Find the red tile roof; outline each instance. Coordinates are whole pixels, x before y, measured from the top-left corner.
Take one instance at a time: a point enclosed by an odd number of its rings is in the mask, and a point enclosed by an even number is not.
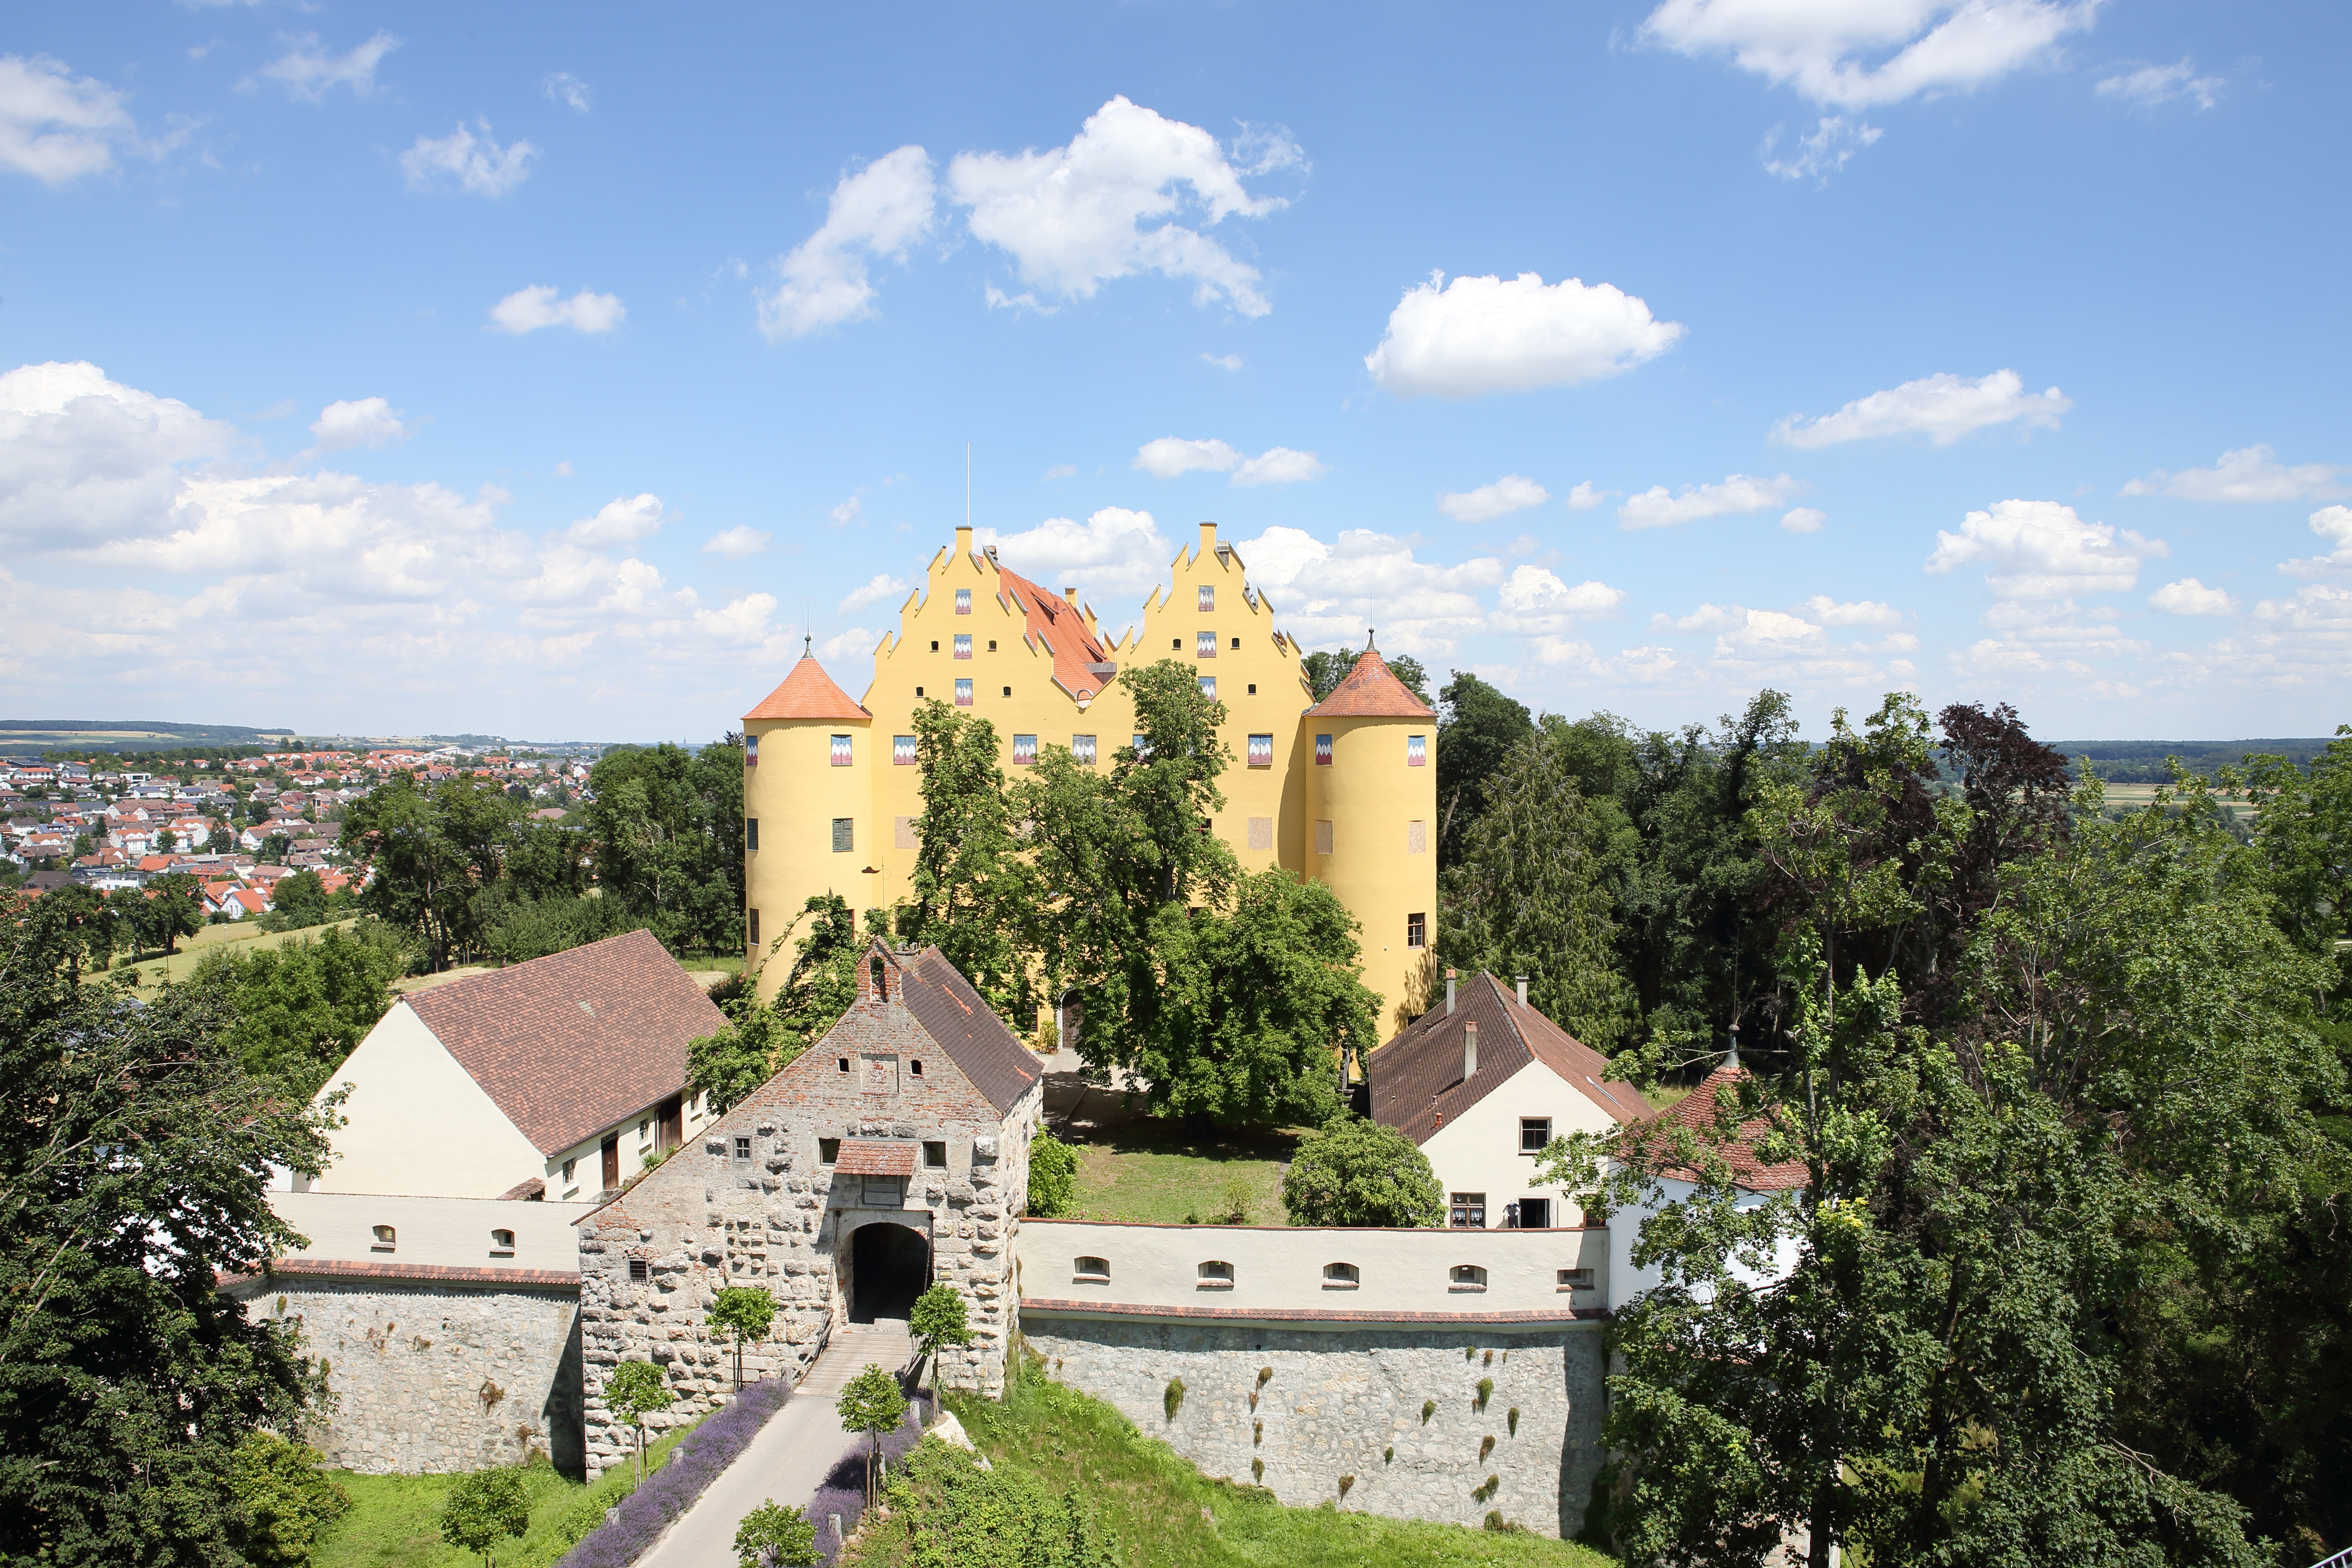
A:
[[[1328,698],[1308,710],[1307,717],[1369,717],[1435,718],[1434,712],[1396,678],[1376,648],[1368,647],[1352,668]]]
[[[1395,1128],[1420,1144],[1434,1134],[1443,1119],[1455,1120],[1528,1066],[1538,1060],[1622,1126],[1654,1115],[1650,1104],[1629,1084],[1606,1080],[1607,1058],[1571,1037],[1491,974],[1483,971],[1457,986],[1455,1009],[1449,1016],[1443,1004],[1422,1016],[1367,1058],[1372,1120]],[[1463,1078],[1464,1034],[1473,1021],[1480,1026],[1479,1070],[1465,1083]]]
[[[1717,1068],[1700,1086],[1664,1113],[1629,1133],[1622,1156],[1633,1162],[1647,1155],[1659,1174],[1684,1180],[1696,1180],[1698,1173],[1672,1161],[1671,1141],[1676,1130],[1688,1131],[1701,1145],[1725,1160],[1738,1186],[1757,1192],[1796,1190],[1807,1185],[1808,1171],[1801,1161],[1767,1164],[1758,1156],[1753,1143],[1769,1129],[1769,1118],[1761,1115],[1740,1122],[1727,1141],[1717,1125],[1723,1106],[1738,1106],[1738,1085],[1753,1076],[1733,1062]]]
[[[813,657],[803,655],[782,682],[743,717],[748,720],[869,720],[872,715],[838,687]]]
[[[541,1152],[553,1155],[683,1089],[688,1041],[725,1027],[725,1017],[650,932],[637,931],[401,998]]]
[[[856,1138],[843,1140],[834,1168],[838,1174],[910,1176],[915,1173],[915,1145],[912,1141]]]
[[[1025,615],[1025,632],[1031,639],[1041,642],[1053,658],[1055,679],[1075,698],[1090,699],[1103,689],[1107,679],[1091,672],[1088,665],[1111,662],[1108,649],[1089,629],[1083,616],[1067,600],[1004,568],[999,567],[1000,593],[1008,595]]]

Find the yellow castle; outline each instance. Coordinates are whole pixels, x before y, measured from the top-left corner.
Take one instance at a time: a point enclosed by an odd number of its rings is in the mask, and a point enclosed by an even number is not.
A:
[[[1104,767],[1134,739],[1132,703],[1115,678],[1121,668],[1171,658],[1193,663],[1204,690],[1224,703],[1233,764],[1219,781],[1227,805],[1212,823],[1248,874],[1280,866],[1328,885],[1360,923],[1365,983],[1380,995],[1385,1020],[1423,958],[1436,916],[1434,715],[1369,647],[1331,696],[1313,706],[1297,642],[1275,626],[1273,605],[1249,586],[1241,557],[1204,521],[1197,548],[1173,561],[1171,591],[1155,590],[1120,642],[1105,642],[1094,614],[999,565],[992,549],[975,551],[969,526],[936,555],[876,652],[876,675],[862,701],[852,700],[810,656],[745,717],[747,944],[752,955],[772,940],[814,894],[838,893],[858,912],[910,898],[920,800],[912,715],[926,700],[942,700],[993,723],[1008,773],[1035,763],[1040,746],[1066,746],[1080,763]],[[772,996],[793,954],[763,967],[760,990]]]

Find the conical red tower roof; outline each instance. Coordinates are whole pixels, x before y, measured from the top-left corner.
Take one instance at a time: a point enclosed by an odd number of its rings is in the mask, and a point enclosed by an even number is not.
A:
[[[1376,648],[1368,647],[1351,669],[1327,699],[1308,710],[1307,717],[1385,717],[1434,719],[1434,712],[1399,680]]]
[[[870,720],[871,715],[838,687],[813,657],[804,655],[778,687],[743,717],[747,721],[756,720]]]

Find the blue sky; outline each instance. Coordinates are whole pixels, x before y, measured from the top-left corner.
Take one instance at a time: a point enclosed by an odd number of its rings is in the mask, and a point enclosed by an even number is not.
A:
[[[782,677],[807,629],[853,692],[909,583],[962,516],[969,442],[975,520],[1013,563],[1125,625],[1197,521],[1217,519],[1297,635],[1477,670],[1535,706],[1664,725],[1712,717],[1767,683],[1794,692],[1809,731],[1889,690],[2017,705],[2039,733],[2084,737],[2316,735],[2352,717],[2352,422],[2347,422],[2347,11],[2045,0],[1668,0],[1562,6],[699,7],[128,4],[16,9],[0,60],[0,703],[14,717],[145,717],[370,731],[708,739]]]

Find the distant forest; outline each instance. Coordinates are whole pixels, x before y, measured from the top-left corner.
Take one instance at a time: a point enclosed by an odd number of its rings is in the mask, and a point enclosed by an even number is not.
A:
[[[2193,774],[2211,779],[2221,766],[2241,763],[2247,755],[2275,754],[2305,769],[2327,748],[2327,738],[2281,739],[2273,738],[2231,741],[2055,741],[2048,743],[2067,757],[2079,776],[2081,761],[2088,758],[2103,780],[2117,784],[2162,784],[2169,779],[2168,759],[2176,759]]]

